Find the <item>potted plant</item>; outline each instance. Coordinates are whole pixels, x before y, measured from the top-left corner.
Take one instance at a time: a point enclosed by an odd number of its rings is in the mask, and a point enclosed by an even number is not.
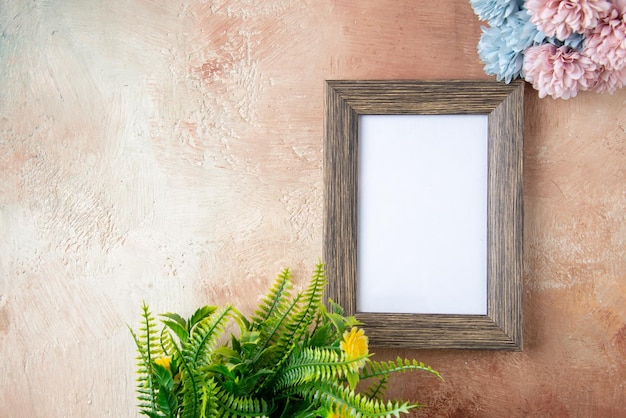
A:
[[[142,305],[141,324],[137,332],[131,331],[137,347],[137,399],[141,413],[150,417],[187,418],[222,417],[395,417],[421,405],[417,403],[384,401],[383,397],[390,373],[423,370],[440,377],[436,371],[420,362],[399,359],[395,361],[381,362],[372,360],[368,348],[368,339],[355,317],[345,315],[341,307],[329,300],[328,308],[321,302],[326,281],[323,266],[318,264],[305,291],[292,294],[291,275],[288,269],[283,270],[252,316],[248,318],[231,305],[200,307],[188,320],[175,313],[162,313],[159,325],[146,304]],[[236,330],[229,338],[225,335],[230,326]]]

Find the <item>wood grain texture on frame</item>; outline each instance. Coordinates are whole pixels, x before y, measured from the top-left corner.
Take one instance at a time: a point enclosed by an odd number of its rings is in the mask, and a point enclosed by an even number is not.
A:
[[[324,256],[328,277],[327,296],[342,306],[348,315],[355,315],[364,325],[372,346],[420,348],[489,349],[522,350],[522,239],[523,207],[522,167],[523,147],[523,82],[506,84],[487,81],[369,81],[327,81],[325,87],[324,183],[325,187]],[[358,115],[420,115],[440,115],[484,114],[488,117],[487,287],[487,315],[369,313],[357,311],[358,173]]]

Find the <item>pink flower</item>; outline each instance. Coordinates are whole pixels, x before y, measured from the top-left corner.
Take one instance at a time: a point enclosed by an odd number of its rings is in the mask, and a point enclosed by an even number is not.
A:
[[[597,26],[587,32],[585,45],[583,53],[594,61],[610,70],[614,69],[618,70],[626,66],[626,15],[619,12],[617,8],[612,7],[609,14],[600,20]]]
[[[570,36],[573,32],[581,33],[596,26],[600,18],[608,14],[611,4],[608,0],[529,0],[524,4],[530,15],[530,20],[543,32],[549,37],[556,36],[559,40],[564,40]]]
[[[587,90],[593,87],[597,77],[598,65],[588,57],[566,46],[557,47],[548,43],[530,47],[524,52],[523,70],[525,74],[525,78],[539,93],[540,98],[550,95],[554,98],[568,99],[576,96],[579,90]]]
[[[625,13],[626,11],[626,0],[613,0],[612,2],[618,10],[619,10],[623,13]]]
[[[607,93],[612,94],[618,89],[623,88],[626,84],[626,66],[619,70],[609,70],[605,69],[598,71],[595,85],[593,86],[593,90],[600,93]]]

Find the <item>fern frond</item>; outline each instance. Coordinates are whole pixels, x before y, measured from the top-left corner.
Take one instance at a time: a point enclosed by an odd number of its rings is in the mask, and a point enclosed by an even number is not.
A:
[[[312,323],[319,313],[319,308],[321,305],[321,301],[326,283],[325,273],[323,269],[323,264],[319,263],[317,265],[310,282],[302,296],[301,301],[298,308],[290,318],[289,327],[296,333],[290,337],[291,341],[300,342]]]
[[[363,391],[363,395],[369,398],[374,399],[381,399],[387,389],[387,385],[389,380],[389,375],[384,375],[386,376],[381,376],[375,379],[375,381],[368,386],[366,390]]]
[[[231,305],[226,305],[224,308],[220,309],[210,316],[195,325],[189,340],[189,343],[184,345],[183,353],[186,359],[196,368],[204,366],[209,364],[212,351],[215,345],[222,336],[226,326],[231,317],[237,312]]]
[[[260,337],[252,357],[252,362],[256,363],[262,356],[266,356],[265,361],[259,367],[263,367],[268,364],[275,365],[285,356],[285,350],[290,344],[285,344],[286,340],[292,344],[297,327],[289,326],[293,313],[299,305],[302,294],[298,293],[291,299],[290,291],[292,287],[291,275],[288,269],[284,269],[277,279],[271,290],[261,303],[258,308],[253,319],[253,327],[259,331]],[[272,346],[271,352],[267,349]]]
[[[145,301],[141,305],[141,323],[137,335],[129,326],[129,329],[137,347],[138,356],[137,359],[137,394],[138,406],[143,413],[156,410],[158,391],[152,375],[152,362],[162,354],[157,335],[157,331],[156,322]]]
[[[316,315],[318,311],[326,282],[325,276],[323,268],[323,264],[318,264],[311,280],[305,292],[296,294],[289,311],[281,322],[282,326],[272,347],[272,352],[268,359],[272,361],[274,365],[275,376],[281,375],[283,367],[287,364],[293,351],[298,348],[303,337]],[[263,390],[274,385],[275,381],[273,378],[269,378],[260,385],[259,391]]]
[[[297,294],[291,302],[286,304],[280,312],[276,312],[274,317],[259,326],[261,331],[260,341],[256,348],[253,360],[255,363],[265,353],[267,348],[272,344],[276,344],[273,348],[272,355],[268,357],[266,363],[275,364],[284,357],[284,353],[283,349],[289,345],[284,342],[293,343],[292,339],[297,329],[293,327],[289,328],[289,319],[300,300],[302,294]]]
[[[174,352],[174,348],[173,346],[175,343],[171,334],[167,331],[166,327],[163,327],[160,334],[160,346],[163,353],[167,356],[171,356]]]
[[[288,299],[290,298],[290,290],[292,289],[291,274],[289,269],[285,268],[278,276],[267,295],[262,299],[254,313],[251,326],[255,328],[262,324],[270,318],[277,315],[279,312],[283,311]]]
[[[390,361],[386,362],[382,361],[368,361],[360,375],[360,379],[366,379],[374,377],[385,376],[389,375],[390,373],[411,371],[412,370],[420,370],[429,372],[442,379],[439,373],[429,366],[427,366],[422,362],[415,360],[401,359],[399,356],[396,361]]]
[[[270,413],[270,410],[266,401],[262,399],[258,399],[253,397],[246,397],[234,395],[222,390],[216,396],[218,400],[221,417],[235,417],[239,418],[250,417],[268,417]]]
[[[202,306],[187,320],[175,313],[163,313],[158,330],[154,318],[144,302],[139,331],[130,330],[137,347],[137,400],[141,414],[154,418],[243,418],[247,417],[312,418],[333,412],[343,417],[398,417],[420,404],[382,401],[391,373],[421,370],[440,376],[436,371],[420,362],[399,359],[395,361],[377,362],[369,359],[366,342],[355,339],[364,338],[360,329],[351,330],[349,335],[344,337],[345,330],[358,324],[354,317],[345,317],[341,307],[331,301],[327,309],[321,302],[326,282],[323,264],[319,263],[304,291],[291,293],[293,285],[289,269],[283,270],[250,319],[228,304],[224,307]],[[354,388],[361,379],[368,379],[369,388],[362,394],[355,393]],[[228,340],[224,334],[232,328],[236,329]],[[352,350],[350,341],[356,341]],[[359,358],[350,358],[361,353]]]
[[[182,391],[183,407],[181,408],[180,415],[181,418],[197,418],[200,410],[201,399],[196,389],[199,387],[198,376],[187,376],[183,375],[183,383],[184,385]]]
[[[321,304],[321,302],[326,284],[326,278],[322,263],[318,263],[308,286],[303,295],[303,302],[301,324],[304,324],[300,328],[300,332],[304,333],[315,317],[318,312],[318,309]],[[300,340],[302,335],[298,335],[297,340]]]
[[[220,412],[219,410],[217,394],[219,391],[217,384],[214,379],[210,378],[201,388],[201,403],[200,418],[221,418]]]
[[[197,370],[191,360],[176,344],[173,344],[173,348],[177,357],[180,361],[181,377],[183,406],[180,413],[180,418],[197,418],[200,410],[200,406],[202,402],[201,395],[201,378]]]
[[[210,306],[206,305],[197,309],[187,322],[186,329],[191,333],[196,325],[214,313],[218,308],[215,306]]]
[[[202,392],[203,378],[199,371],[201,367],[209,364],[211,360],[211,353],[215,345],[223,333],[227,323],[236,310],[232,306],[228,305],[223,308],[204,318],[195,324],[187,341],[182,342],[181,349],[175,344],[171,345],[180,360],[180,368],[182,372],[183,400],[184,407],[181,412],[181,418],[198,418],[202,403]]]
[[[333,350],[318,348],[305,348],[292,357],[290,362],[284,369],[274,387],[275,392],[279,392],[283,389],[289,387],[294,387],[311,382],[328,382],[342,379],[351,369],[353,365],[363,361],[363,358],[357,358],[350,360],[345,359],[345,356]]]
[[[377,399],[371,399],[356,393],[348,387],[345,387],[335,382],[329,384],[316,382],[308,385],[307,389],[302,393],[307,399],[316,400],[323,406],[329,410],[338,411],[341,416],[354,417],[372,417],[387,418],[398,417],[402,413],[408,413],[410,409],[420,407],[420,404],[411,404],[407,402],[388,401],[387,403]]]

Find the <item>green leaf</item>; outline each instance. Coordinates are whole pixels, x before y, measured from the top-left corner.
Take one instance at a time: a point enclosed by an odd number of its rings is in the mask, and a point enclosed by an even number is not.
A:
[[[195,367],[201,366],[210,361],[211,355],[215,345],[223,333],[227,323],[236,311],[230,304],[226,306],[196,325],[192,331],[189,343],[185,350],[185,355],[189,357],[191,364]]]
[[[236,351],[226,346],[216,348],[213,352],[213,356],[217,357],[221,357],[223,362],[240,362],[241,358],[240,354]]]
[[[283,310],[286,302],[290,296],[290,291],[292,287],[290,270],[286,268],[279,275],[267,295],[263,297],[252,319],[252,325],[255,327],[262,324],[278,312]]]
[[[219,391],[216,382],[211,377],[201,388],[201,393],[200,400],[201,398],[200,418],[221,418],[219,409],[218,400],[216,396]]]
[[[235,352],[240,353],[242,352],[242,348],[240,343],[236,336],[235,335],[231,335],[231,344]]]
[[[152,411],[156,410],[157,396],[157,391],[156,384],[153,380],[152,365],[153,359],[162,355],[162,351],[157,337],[156,322],[149,309],[148,305],[143,301],[141,308],[141,323],[137,334],[129,327],[130,332],[135,342],[139,356],[137,358],[137,394],[138,405],[141,411]]]
[[[160,316],[168,318],[173,321],[179,324],[182,328],[186,329],[187,327],[187,321],[178,314],[176,313],[171,313],[167,312],[169,313],[165,313],[158,315]]]
[[[291,295],[290,271],[285,268],[250,320],[232,306],[219,307],[205,306],[199,309],[187,320],[174,313],[162,314],[158,330],[145,302],[142,308],[142,321],[137,333],[130,330],[137,346],[137,394],[139,412],[152,418],[217,418],[252,417],[315,418],[324,413],[340,411],[352,417],[397,418],[420,404],[382,401],[390,373],[423,370],[439,376],[437,372],[420,362],[399,359],[388,362],[372,362],[367,355],[349,361],[339,347],[344,331],[360,323],[352,316],[346,317],[343,308],[330,300],[326,306],[321,303],[326,281],[323,265],[318,264],[305,291]],[[359,395],[353,390],[364,379],[370,379],[368,389]],[[168,369],[153,360],[170,355],[172,359]]]
[[[308,339],[308,346],[313,347],[323,347],[329,345],[330,340],[333,336],[331,329],[330,324],[324,324],[316,329],[312,336]]]
[[[330,320],[337,331],[338,335],[338,336],[342,336],[345,331],[346,331],[347,327],[345,323],[345,318],[341,315],[334,313],[327,313],[326,315],[329,320]]]
[[[188,332],[186,328],[186,325],[182,325],[178,322],[173,320],[162,320],[161,322],[165,325],[171,330],[172,330],[181,342],[186,342],[188,339]]]
[[[359,374],[355,372],[351,371],[346,371],[346,376],[349,386],[352,390],[354,390],[359,381]]]
[[[189,318],[188,328],[190,331],[199,323],[206,318],[213,314],[218,308],[214,306],[204,306],[197,309],[190,319]]]
[[[225,378],[233,381],[236,377],[231,368],[226,365],[222,364],[212,364],[202,368],[202,370],[211,373],[223,376]]]
[[[318,348],[305,348],[300,352],[292,355],[288,364],[281,372],[276,383],[273,388],[275,392],[284,391],[288,393],[295,387],[311,382],[327,382],[325,383],[340,381],[354,367],[356,363],[363,361],[363,358],[359,358],[348,360],[341,354],[334,350]]]
[[[243,345],[255,345],[259,343],[260,339],[260,332],[256,331],[247,331],[242,333],[239,339],[240,343]]]
[[[352,316],[349,316],[345,317],[345,323],[347,328],[352,328],[350,327],[359,326],[363,324],[355,318],[357,317]]]
[[[216,394],[219,403],[224,412],[221,416],[234,417],[266,417],[270,415],[270,410],[267,402],[263,399],[247,396],[238,396],[225,391],[221,391]]]
[[[323,315],[327,317],[333,324],[338,333],[340,338],[347,329],[356,326],[362,325],[362,323],[353,316],[344,316],[344,310],[341,306],[329,299],[328,303],[330,306],[330,313],[325,309],[321,311]]]
[[[443,380],[440,374],[429,366],[427,366],[422,362],[415,360],[401,359],[403,358],[398,357],[395,362],[391,361],[386,362],[370,360],[361,372],[360,378],[364,379],[381,376],[385,376],[391,373],[412,371],[416,370],[427,371]]]
[[[422,405],[416,404],[393,402],[389,401],[385,403],[382,401],[369,399],[359,394],[357,394],[351,389],[334,382],[330,384],[315,382],[310,384],[302,391],[305,398],[319,402],[319,405],[331,410],[340,410],[345,416],[358,417],[374,417],[383,418],[399,417],[399,413],[408,413],[410,409],[417,408]]]
[[[160,414],[159,412],[155,411],[142,410],[140,413],[143,415],[145,415],[151,418],[164,418],[164,415]]]
[[[160,410],[162,412],[169,418],[175,418],[175,413],[177,409],[177,398],[175,394],[171,390],[164,388],[160,388],[157,398],[157,403]]]
[[[173,386],[173,378],[169,370],[161,365],[157,363],[153,363],[153,374],[155,378],[156,383],[158,384],[160,388],[165,388],[171,390]]]
[[[383,396],[386,390],[389,377],[388,375],[377,377],[374,382],[370,384],[368,388],[363,392],[365,396],[371,399],[382,399]]]
[[[331,309],[331,312],[335,314],[340,314],[338,315],[344,316],[345,312],[343,308],[339,304],[335,303],[332,299],[329,299],[328,303]]]

